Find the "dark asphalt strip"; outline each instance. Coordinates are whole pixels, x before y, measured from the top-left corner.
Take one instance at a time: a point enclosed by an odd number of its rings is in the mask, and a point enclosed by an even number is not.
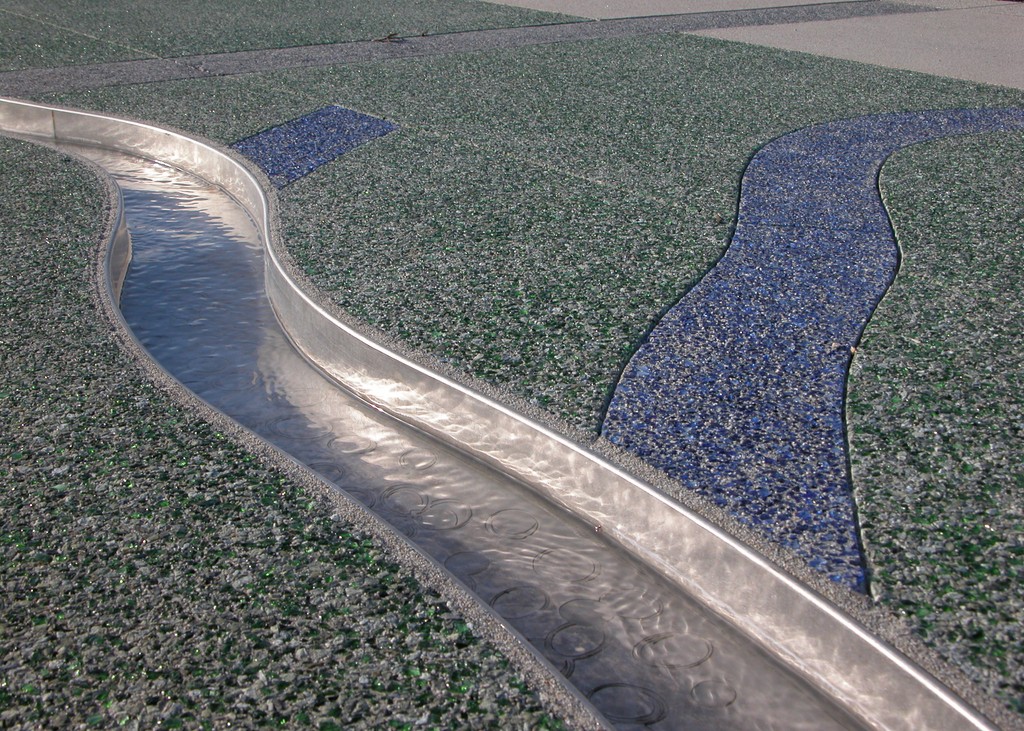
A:
[[[462,32],[447,34],[204,55],[175,58],[148,59],[56,68],[19,70],[0,74],[0,94],[28,98],[50,93],[131,84],[255,73],[293,68],[304,68],[502,49],[567,42],[608,39],[743,26],[771,25],[914,12],[930,12],[931,8],[876,0],[800,6],[648,17]]]

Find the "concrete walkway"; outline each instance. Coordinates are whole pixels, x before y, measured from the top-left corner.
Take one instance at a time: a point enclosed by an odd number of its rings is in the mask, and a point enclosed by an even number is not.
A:
[[[1024,46],[1024,3],[1007,0],[907,0],[907,4],[929,9],[927,14],[908,13],[894,17],[868,17],[730,28],[696,32],[707,36],[920,72],[1024,89],[1024,65],[1021,61],[1021,50]],[[503,4],[595,19],[604,19],[791,6],[816,3],[787,0],[630,0],[514,0]]]
[[[860,18],[756,28],[739,28],[701,32],[708,36],[921,72],[954,78],[1024,89],[1024,64],[1021,57],[1024,44],[1024,3],[999,0],[910,0],[914,5],[936,9],[929,13],[900,15],[883,19]]]

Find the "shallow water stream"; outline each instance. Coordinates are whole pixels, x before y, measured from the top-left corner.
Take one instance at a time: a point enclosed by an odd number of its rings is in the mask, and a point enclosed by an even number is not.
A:
[[[566,512],[544,501],[524,486],[370,408],[328,380],[295,351],[281,329],[264,294],[262,245],[253,223],[224,191],[169,166],[96,149],[74,148],[109,170],[123,190],[134,255],[121,296],[121,308],[133,332],[156,361],[200,397],[301,461],[394,526],[442,564],[524,636],[619,729],[831,729],[860,727],[840,710],[674,586]]]

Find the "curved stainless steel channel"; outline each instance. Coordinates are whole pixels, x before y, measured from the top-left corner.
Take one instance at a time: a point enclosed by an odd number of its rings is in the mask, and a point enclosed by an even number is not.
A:
[[[120,301],[124,317],[141,343],[164,368],[205,400],[313,468],[388,521],[463,581],[535,646],[609,718],[623,727],[721,729],[750,728],[760,713],[790,729],[843,728],[851,724],[830,723],[831,704],[794,679],[677,589],[574,519],[517,483],[372,409],[330,382],[289,345],[264,295],[262,242],[250,219],[222,190],[169,166],[98,149],[62,147],[101,164],[121,187],[134,256]]]
[[[82,143],[167,162],[141,173],[117,171],[129,207],[150,204],[184,214],[174,235],[195,226],[224,235],[221,243],[201,242],[201,258],[217,261],[200,273],[189,272],[196,258],[160,241],[144,244],[143,222],[131,221],[137,257],[123,295],[126,316],[137,306],[148,312],[133,325],[142,341],[176,376],[213,404],[292,452],[388,519],[444,564],[524,635],[620,727],[755,728],[859,728],[846,708],[876,728],[993,728],[988,722],[944,687],[833,606],[703,520],[586,451],[511,412],[386,351],[344,327],[297,288],[270,243],[265,261],[259,248],[269,229],[269,208],[255,179],[232,158],[201,143],[146,125],[0,99],[0,130],[66,143]],[[262,293],[263,279],[278,316],[308,358],[370,402],[446,442],[430,439],[347,396],[290,350]],[[167,293],[170,310],[153,320],[159,291]],[[223,213],[228,203],[239,203],[243,211]],[[219,267],[227,267],[228,279],[213,279]],[[156,177],[166,184],[156,193],[149,182]],[[199,338],[185,348],[178,338]],[[212,209],[204,201],[222,197]]]

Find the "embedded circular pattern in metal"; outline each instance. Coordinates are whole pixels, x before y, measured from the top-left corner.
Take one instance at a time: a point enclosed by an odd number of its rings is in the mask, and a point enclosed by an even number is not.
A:
[[[603,648],[605,641],[605,635],[603,631],[595,626],[583,624],[567,624],[560,627],[548,636],[546,644],[551,649],[558,654],[571,659],[577,660],[590,657],[598,653]]]
[[[640,724],[649,726],[663,721],[666,716],[666,707],[658,696],[651,689],[625,683],[612,683],[595,688],[588,698],[611,720]]]
[[[691,692],[692,699],[700,706],[707,708],[724,708],[734,703],[737,698],[737,692],[731,685],[723,681],[714,680],[702,682],[696,685]]]
[[[474,514],[471,508],[452,500],[441,500],[433,502],[420,513],[418,517],[423,524],[438,530],[454,530],[462,527],[468,523]]]
[[[382,496],[382,504],[387,508],[403,516],[418,514],[425,510],[429,503],[429,498],[416,487],[409,485],[398,485],[385,490]]]
[[[325,440],[329,435],[328,430],[310,425],[302,416],[282,416],[267,422],[264,426],[265,431],[273,437],[316,442]]]
[[[372,440],[356,434],[334,433],[329,441],[327,445],[330,449],[343,454],[354,455],[367,454],[373,451],[377,448],[377,443]]]
[[[566,548],[555,548],[542,551],[533,560],[533,567],[535,572],[551,579],[558,577],[563,579],[568,577],[570,581],[578,583],[590,581],[596,578],[601,572],[600,568],[596,563],[585,556]]]
[[[707,662],[713,655],[713,646],[708,641],[696,636],[663,633],[644,638],[634,649],[634,655],[643,662],[668,668],[692,668]]]
[[[600,601],[587,598],[576,598],[566,602],[559,607],[559,613],[562,617],[571,622],[591,622],[605,620],[615,615],[610,606]]]
[[[402,465],[413,470],[426,470],[433,466],[437,461],[437,457],[433,452],[422,449],[412,449],[405,452],[400,456],[399,460]]]
[[[517,586],[502,591],[491,600],[490,605],[503,616],[509,619],[520,619],[548,608],[551,604],[548,595],[542,590],[533,586]]]
[[[348,472],[344,466],[332,461],[333,462],[310,462],[308,466],[329,481],[339,485],[344,483]]]
[[[519,509],[505,509],[493,514],[486,525],[497,535],[512,539],[525,540],[534,534],[539,527],[539,522],[531,514]]]

